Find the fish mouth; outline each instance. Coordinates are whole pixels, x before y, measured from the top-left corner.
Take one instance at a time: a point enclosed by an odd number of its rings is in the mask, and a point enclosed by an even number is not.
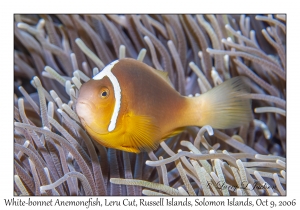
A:
[[[82,123],[83,124],[87,125],[93,121],[93,115],[92,108],[93,108],[90,103],[83,101],[79,101],[81,102],[77,102],[76,107],[76,112]]]
[[[91,105],[92,101],[88,102],[87,101],[79,101],[79,102],[77,102],[76,107],[77,105],[84,105],[89,107],[89,109],[92,109],[93,108],[93,106],[96,106],[93,104]],[[93,106],[92,106],[93,105]]]
[[[92,112],[93,108],[95,108],[94,104],[90,104],[93,102],[81,101],[77,101],[76,106],[76,111],[78,116],[83,115],[88,112]]]
[[[89,130],[98,135],[101,135],[109,133],[107,132],[103,132],[103,130],[101,130],[97,129],[97,124],[95,124],[94,120],[95,120],[93,116],[94,116],[93,108],[94,104],[93,104],[89,101],[90,102],[82,101],[78,101],[76,105],[76,111],[80,121],[83,126],[86,130]]]

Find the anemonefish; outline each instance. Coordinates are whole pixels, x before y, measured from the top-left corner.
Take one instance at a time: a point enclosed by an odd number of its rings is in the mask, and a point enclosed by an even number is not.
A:
[[[157,149],[160,142],[183,131],[186,126],[200,126],[209,125],[214,128],[223,129],[237,127],[248,122],[252,118],[250,100],[240,97],[249,91],[243,80],[243,77],[235,77],[224,82],[218,86],[197,97],[186,97],[179,94],[173,87],[166,73],[155,69],[142,62],[128,58],[118,60],[114,61],[106,66],[103,70],[81,86],[76,105],[76,111],[83,126],[93,139],[104,146],[130,152],[138,153],[142,151],[149,151]]]

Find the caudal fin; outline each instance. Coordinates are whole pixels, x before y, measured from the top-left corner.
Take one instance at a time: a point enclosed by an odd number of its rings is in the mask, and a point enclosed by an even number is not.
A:
[[[209,125],[214,128],[221,129],[233,128],[241,126],[243,124],[248,123],[252,119],[251,104],[251,99],[243,98],[242,96],[248,93],[250,88],[246,86],[245,81],[246,77],[238,76],[240,77],[235,77],[226,81],[205,93],[199,96],[201,107],[201,118],[200,122],[201,126],[205,125]]]

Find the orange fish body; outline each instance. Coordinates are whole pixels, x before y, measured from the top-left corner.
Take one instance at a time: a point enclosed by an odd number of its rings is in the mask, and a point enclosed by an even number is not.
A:
[[[247,92],[246,88],[241,77],[234,78],[225,82],[202,95],[197,97],[188,97],[182,96],[173,88],[171,83],[165,72],[159,71],[143,63],[133,59],[125,58],[113,62],[105,67],[102,71],[87,82],[81,86],[79,95],[76,105],[76,111],[83,125],[92,138],[104,146],[135,153],[142,151],[146,151],[155,150],[161,141],[180,132],[187,126],[202,126],[208,124],[215,128],[228,128],[237,127],[251,119],[251,109],[249,100],[240,99],[239,96]]]

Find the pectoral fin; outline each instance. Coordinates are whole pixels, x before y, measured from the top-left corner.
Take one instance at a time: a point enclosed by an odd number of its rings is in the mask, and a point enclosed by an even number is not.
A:
[[[126,131],[124,134],[124,142],[122,145],[122,149],[126,151],[131,152],[138,153],[142,151],[146,151],[149,152],[149,151],[157,149],[158,146],[160,141],[159,136],[160,138],[160,130],[155,124],[152,118],[147,116],[140,116],[133,114],[135,113],[130,113],[124,116],[127,128],[126,126]]]

